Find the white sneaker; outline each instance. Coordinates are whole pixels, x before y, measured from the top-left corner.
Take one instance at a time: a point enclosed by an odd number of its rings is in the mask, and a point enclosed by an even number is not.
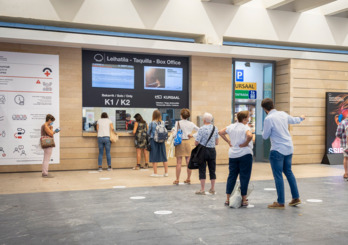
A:
[[[168,173],[166,173],[165,172],[164,177],[168,177]]]
[[[107,171],[111,171],[114,170],[110,167],[108,167]]]
[[[155,174],[154,173],[149,176],[153,177],[159,177],[161,175]]]
[[[102,172],[103,171],[101,167],[99,167],[98,170],[100,172]]]

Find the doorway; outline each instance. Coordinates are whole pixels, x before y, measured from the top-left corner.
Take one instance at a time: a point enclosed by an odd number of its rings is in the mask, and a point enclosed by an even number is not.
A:
[[[262,136],[263,126],[263,122],[266,116],[266,115],[261,106],[261,103],[264,98],[274,98],[274,74],[275,62],[266,61],[233,59],[232,66],[233,75],[232,104],[232,122],[236,122],[236,114],[241,111],[248,110],[250,113],[250,121],[249,125],[253,133],[254,153],[254,160],[260,162],[268,161],[270,149],[270,140],[263,140]]]

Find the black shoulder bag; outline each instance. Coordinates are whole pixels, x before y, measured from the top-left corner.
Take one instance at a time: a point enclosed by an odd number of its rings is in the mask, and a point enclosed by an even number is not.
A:
[[[199,144],[191,151],[191,155],[190,160],[188,166],[189,169],[197,169],[201,166],[200,165],[204,163],[204,158],[206,146],[207,145],[213,134],[215,130],[215,126],[213,126],[213,129],[205,145],[205,146]]]

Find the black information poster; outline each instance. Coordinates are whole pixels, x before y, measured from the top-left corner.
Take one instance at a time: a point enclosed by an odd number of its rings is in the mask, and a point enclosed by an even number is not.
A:
[[[188,87],[188,57],[179,57],[152,55],[125,53],[103,52],[100,51],[82,50],[83,70],[83,107],[151,108],[188,108],[189,104]]]
[[[337,127],[341,121],[348,117],[348,93],[327,92],[326,95],[326,154],[341,153],[344,151],[340,146],[340,139],[335,135],[336,133]]]

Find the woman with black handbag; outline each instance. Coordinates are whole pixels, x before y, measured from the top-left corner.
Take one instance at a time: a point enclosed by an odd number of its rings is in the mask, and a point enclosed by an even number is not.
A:
[[[141,167],[140,160],[141,162],[141,154],[143,151],[145,158],[145,164],[143,168],[147,169],[149,165],[148,163],[149,161],[149,153],[147,150],[147,125],[146,121],[144,121],[142,117],[138,112],[134,117],[136,121],[135,120],[134,126],[133,133],[135,136],[135,144],[137,156],[137,165],[132,169],[135,170],[139,170]]]
[[[201,189],[195,193],[198,195],[205,195],[206,166],[208,165],[209,172],[211,183],[211,187],[209,191],[210,194],[215,194],[215,187],[216,173],[215,175],[216,167],[216,153],[215,146],[218,145],[219,141],[218,128],[212,125],[213,117],[210,113],[204,113],[203,118],[204,125],[199,129],[196,138],[195,145],[198,146],[199,144],[204,146],[204,161],[200,164],[199,169],[199,177],[201,184]]]

